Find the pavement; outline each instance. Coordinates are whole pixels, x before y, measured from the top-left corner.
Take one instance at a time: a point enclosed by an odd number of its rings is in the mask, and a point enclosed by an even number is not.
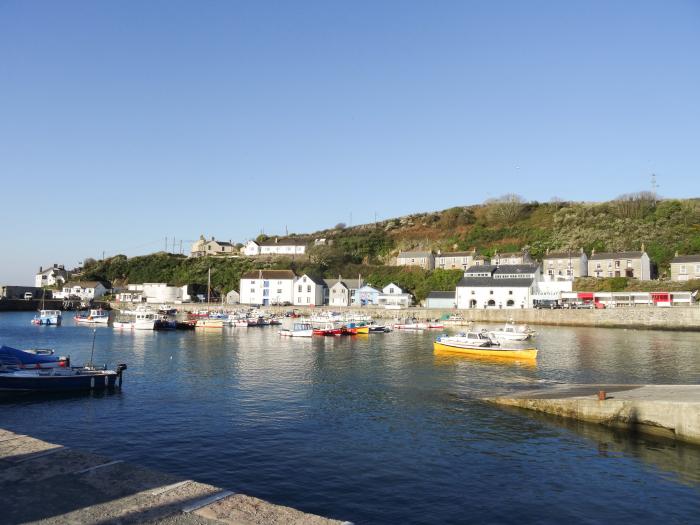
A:
[[[2,514],[0,520],[3,524],[28,523],[53,524],[119,524],[142,523],[170,525],[251,525],[274,524],[307,525],[342,525],[344,522],[317,516],[210,485],[50,443],[28,436],[0,429],[0,491],[3,495]]]

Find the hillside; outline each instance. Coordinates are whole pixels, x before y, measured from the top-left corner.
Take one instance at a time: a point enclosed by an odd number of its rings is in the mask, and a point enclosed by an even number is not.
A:
[[[458,281],[462,272],[437,270],[430,272],[415,268],[398,268],[389,265],[400,249],[427,249],[447,251],[474,249],[484,255],[527,248],[534,257],[539,258],[549,250],[573,249],[590,251],[637,250],[643,244],[662,278],[668,275],[668,266],[676,251],[685,254],[700,253],[700,199],[656,201],[651,194],[640,193],[621,197],[613,201],[602,203],[551,202],[546,203],[526,202],[516,196],[510,195],[478,205],[453,208],[437,212],[422,213],[351,227],[340,224],[334,228],[307,234],[291,234],[294,239],[309,242],[309,256],[294,259],[204,258],[189,259],[182,256],[162,253],[130,258],[121,255],[87,264],[83,275],[87,278],[107,280],[117,285],[145,282],[167,282],[173,284],[206,283],[208,267],[212,267],[212,284],[220,292],[238,288],[240,275],[251,268],[291,268],[297,272],[326,277],[355,277],[360,273],[364,280],[376,286],[382,286],[392,281],[413,293],[419,301],[431,290],[452,289]],[[327,244],[315,246],[313,240],[325,238]],[[637,286],[633,281],[624,285],[624,289]]]

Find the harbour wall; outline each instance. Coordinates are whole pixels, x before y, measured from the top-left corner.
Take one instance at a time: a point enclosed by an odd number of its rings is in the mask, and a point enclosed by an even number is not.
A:
[[[389,310],[377,307],[328,307],[272,306],[261,309],[270,313],[281,314],[294,310],[305,315],[312,315],[321,311],[331,310],[354,314],[369,315],[376,319],[391,320],[398,318],[413,317],[420,319],[434,319],[451,315],[458,315],[464,318],[464,324],[475,322],[500,324],[511,320],[517,323],[540,325],[595,327],[620,328],[636,328],[690,331],[700,331],[700,306],[683,306],[665,307],[642,306],[599,309],[475,309],[462,310],[450,309],[433,309],[418,307],[404,308],[400,310]],[[174,305],[179,311],[184,312],[205,309],[205,304],[190,303]],[[112,308],[118,309],[133,308],[132,304],[118,303],[111,303]],[[223,308],[231,310],[247,308],[247,305],[224,305]],[[222,305],[212,305],[212,309],[222,308]]]
[[[27,300],[19,299],[2,299],[0,302],[0,312],[5,311],[36,311],[42,308],[42,299],[36,299]],[[57,299],[46,299],[44,302],[44,309],[53,309],[60,310],[64,309],[64,301]]]

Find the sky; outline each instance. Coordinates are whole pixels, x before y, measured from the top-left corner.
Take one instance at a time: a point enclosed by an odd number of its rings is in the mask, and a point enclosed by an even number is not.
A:
[[[241,242],[260,234],[302,233],[334,226],[471,204],[512,192],[531,200],[606,200],[624,193],[651,189],[650,173],[656,173],[661,196],[700,197],[700,2],[696,1],[407,1],[121,1],[117,2],[0,0],[0,284],[31,284],[38,267],[57,263],[72,267],[87,257],[142,254],[164,249],[166,236],[185,249],[200,235]]]

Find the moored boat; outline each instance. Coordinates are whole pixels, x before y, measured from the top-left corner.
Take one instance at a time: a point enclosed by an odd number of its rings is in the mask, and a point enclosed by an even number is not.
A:
[[[313,326],[309,323],[294,323],[291,329],[280,329],[279,332],[281,336],[298,337],[311,337],[313,334]]]
[[[497,330],[488,331],[488,333],[491,337],[499,340],[514,341],[524,341],[530,339],[535,333],[526,325],[517,325],[511,321],[504,324],[504,327]]]
[[[224,319],[219,319],[201,318],[196,321],[195,328],[212,329],[224,329]]]
[[[32,319],[32,324],[39,325],[53,326],[57,326],[61,325],[62,317],[62,312],[59,310],[42,310]]]
[[[454,336],[440,336],[434,341],[433,345],[434,351],[444,351],[470,355],[508,358],[531,359],[536,359],[538,350],[534,348],[505,347],[493,339],[485,332],[468,332]]]
[[[75,322],[79,324],[102,324],[107,325],[109,322],[109,312],[106,311],[100,308],[101,309],[91,309],[88,313],[82,312],[78,314],[74,317]]]
[[[55,368],[26,370],[16,369],[6,369],[0,370],[0,391],[7,392],[52,392],[90,390],[103,390],[121,386],[123,371],[127,368],[126,364],[119,364],[115,370],[109,370],[105,368],[83,367]]]
[[[61,356],[55,355],[54,349],[28,349],[22,350],[2,345],[0,348],[0,367],[5,368],[29,369],[46,368],[53,368],[57,367],[64,368],[70,366],[70,358],[66,356]]]
[[[134,330],[153,330],[155,326],[156,318],[155,313],[147,311],[145,312],[139,312],[136,316],[134,322]]]

